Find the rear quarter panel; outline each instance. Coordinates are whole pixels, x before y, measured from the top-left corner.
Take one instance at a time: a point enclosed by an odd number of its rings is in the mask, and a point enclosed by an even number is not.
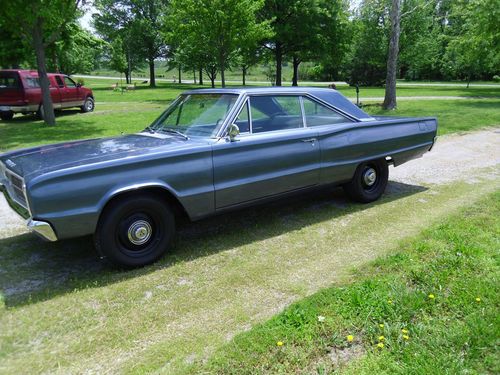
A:
[[[387,119],[363,122],[357,122],[323,126],[317,127],[321,151],[321,183],[338,183],[349,181],[353,176],[357,166],[362,162],[380,158],[391,157],[395,166],[399,165],[407,161],[420,156],[432,147],[437,130],[437,121],[433,118],[422,118],[402,119],[393,118]]]

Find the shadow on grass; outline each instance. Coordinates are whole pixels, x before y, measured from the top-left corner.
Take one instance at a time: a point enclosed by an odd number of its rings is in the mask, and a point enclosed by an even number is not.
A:
[[[43,242],[31,234],[25,234],[0,240],[0,291],[4,296],[6,307],[12,307],[44,301],[79,289],[99,287],[148,274],[174,265],[180,262],[187,262],[202,257],[232,249],[239,246],[270,238],[321,222],[403,198],[427,190],[423,187],[390,181],[385,196],[380,200],[367,205],[349,203],[341,189],[325,188],[267,204],[233,212],[192,223],[183,223],[179,225],[177,239],[172,249],[157,263],[144,268],[128,271],[117,271],[98,259],[93,247],[92,238],[89,237],[52,243]]]

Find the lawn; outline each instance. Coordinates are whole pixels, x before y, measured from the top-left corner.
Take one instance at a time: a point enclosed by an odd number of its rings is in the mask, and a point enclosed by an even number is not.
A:
[[[96,102],[96,111],[89,114],[83,114],[76,110],[65,110],[57,116],[57,126],[50,128],[32,116],[15,116],[13,121],[0,123],[0,152],[18,148],[85,138],[112,136],[140,131],[152,122],[172,100],[184,90],[199,87],[194,85],[159,83],[159,87],[155,89],[139,85],[135,91],[112,91],[109,86],[115,81],[90,79],[86,82],[94,91]],[[437,116],[439,121],[439,134],[476,129],[487,126],[500,124],[500,88],[471,88],[467,93],[472,96],[489,97],[485,99],[457,100],[401,100],[397,111],[383,111],[371,101],[365,109],[369,112],[375,114],[406,116]],[[411,87],[398,89],[398,93],[418,96],[463,95],[464,90],[444,88]],[[362,94],[368,91],[365,96],[383,96],[383,90],[379,88],[362,89]],[[339,90],[347,96],[355,95],[352,88],[344,87]]]
[[[267,322],[237,336],[214,355],[206,366],[192,367],[192,372],[201,372],[237,374],[282,373],[311,373],[324,374],[341,369],[343,374],[369,374],[380,373],[403,374],[419,374],[500,373],[500,359],[498,350],[500,291],[499,283],[500,215],[500,192],[448,219],[426,230],[416,238],[401,245],[395,253],[359,270],[353,275],[354,283],[327,288],[291,306]]]

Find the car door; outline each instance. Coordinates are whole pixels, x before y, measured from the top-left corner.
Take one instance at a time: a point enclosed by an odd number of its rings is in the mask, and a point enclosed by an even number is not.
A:
[[[243,106],[235,122],[240,127],[240,134],[233,142],[223,138],[213,146],[215,201],[216,210],[315,185],[319,182],[320,153],[316,130],[304,127],[301,98],[297,96],[283,95],[263,95],[250,97]]]
[[[77,85],[71,78],[67,76],[63,76],[64,81],[65,85],[66,100],[67,104],[73,106],[77,106],[82,105],[82,99],[80,98],[79,89]]]

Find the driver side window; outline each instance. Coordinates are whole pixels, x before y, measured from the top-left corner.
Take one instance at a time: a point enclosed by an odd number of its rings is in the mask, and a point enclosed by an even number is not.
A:
[[[287,95],[266,95],[262,96],[255,96],[251,97],[250,102],[252,121],[252,133],[266,132],[271,131],[299,128],[304,126],[299,96]]]

